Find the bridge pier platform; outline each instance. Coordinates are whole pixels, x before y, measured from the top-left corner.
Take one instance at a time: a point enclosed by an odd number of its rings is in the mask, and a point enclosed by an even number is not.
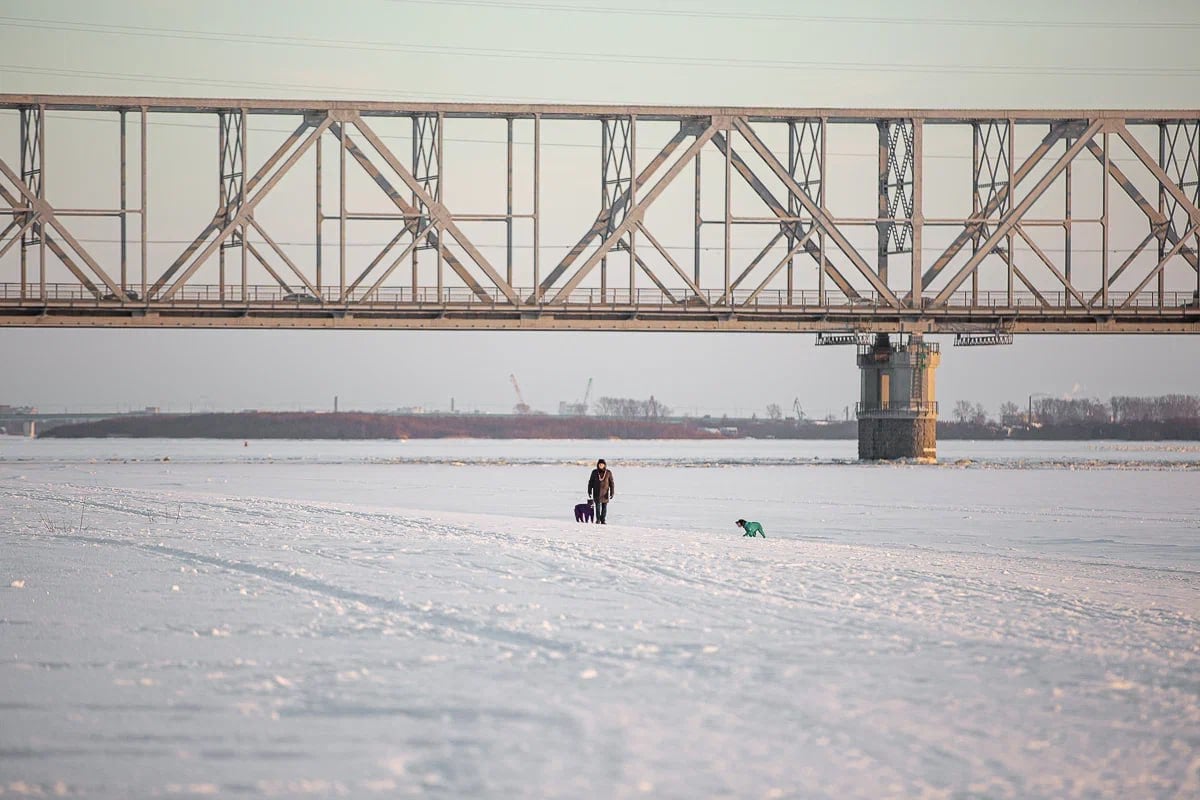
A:
[[[858,455],[861,460],[913,459],[922,462],[936,462],[936,435],[937,405],[935,397],[935,371],[941,359],[937,343],[926,343],[920,335],[878,334],[873,343],[859,346],[857,361],[861,374],[861,394],[856,409],[858,424]]]

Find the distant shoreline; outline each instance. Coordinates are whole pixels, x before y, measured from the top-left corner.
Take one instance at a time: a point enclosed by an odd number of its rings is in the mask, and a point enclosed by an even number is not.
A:
[[[231,413],[130,415],[56,426],[39,434],[43,438],[160,438],[384,440],[462,438],[487,439],[739,439],[852,440],[858,438],[856,421],[814,422],[807,421],[712,418],[663,420],[538,415],[415,414],[286,412],[237,412]],[[1039,440],[1058,441],[1123,440],[1127,441],[1200,440],[1200,419],[1174,422],[1067,423],[1031,428],[949,422],[938,422],[938,438],[945,440]]]

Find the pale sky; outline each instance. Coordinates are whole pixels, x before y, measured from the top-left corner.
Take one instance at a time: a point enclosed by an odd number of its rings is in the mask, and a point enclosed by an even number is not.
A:
[[[594,0],[377,0],[358,2],[0,2],[0,92],[483,101],[864,107],[1053,108],[1190,108],[1200,94],[1200,10],[1189,2],[1132,4],[1121,2],[1011,3],[743,2],[620,2],[606,6]],[[514,404],[508,373],[517,374],[530,405],[553,413],[560,400],[578,400],[591,376],[594,396],[655,396],[679,411],[760,415],[771,401],[790,409],[795,397],[810,415],[838,414],[857,400],[857,371],[850,349],[813,347],[812,335],[548,333],[31,330],[0,328],[0,403],[107,410],[152,405],[173,409],[326,408],[338,394],[343,408],[380,409],[414,406],[500,411]],[[937,390],[944,409],[960,399],[982,402],[990,411],[1035,392],[1082,395],[1200,393],[1200,340],[1184,337],[1024,337],[1010,347],[954,349],[945,336]],[[150,196],[179,196],[176,212],[155,216],[152,233],[166,259],[172,242],[195,235],[195,220],[213,211],[216,164],[156,163]],[[48,131],[48,148],[84,153],[99,121],[74,118]],[[82,155],[46,176],[52,190],[87,198],[93,187]],[[567,243],[597,208],[580,205],[544,222],[543,242]],[[173,140],[184,154],[191,137],[213,137],[211,129],[152,127],[155,155],[169,162]],[[472,196],[470,174],[446,172],[447,192],[469,211],[487,198]],[[546,130],[563,167],[568,170],[578,132]],[[15,156],[15,115],[0,116],[0,144],[6,159]],[[455,143],[464,166],[486,161],[487,146]],[[277,211],[272,224],[290,239],[312,239]],[[845,169],[869,175],[874,163],[848,154]],[[1140,239],[1144,220],[1113,239]],[[363,231],[362,252],[380,235]],[[937,143],[927,142],[927,159],[938,158]]]

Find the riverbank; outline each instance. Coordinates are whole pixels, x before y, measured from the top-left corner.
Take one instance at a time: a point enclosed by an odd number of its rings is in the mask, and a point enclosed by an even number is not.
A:
[[[453,438],[504,439],[660,439],[675,440],[735,438],[816,440],[857,439],[857,421],[810,421],[713,418],[662,420],[538,415],[418,414],[279,412],[240,412],[232,413],[131,415],[59,426],[41,433],[45,438],[199,438],[222,439],[428,439]],[[1170,422],[1062,423],[1029,428],[939,421],[939,440],[1049,440],[1200,441],[1200,420],[1186,420]]]

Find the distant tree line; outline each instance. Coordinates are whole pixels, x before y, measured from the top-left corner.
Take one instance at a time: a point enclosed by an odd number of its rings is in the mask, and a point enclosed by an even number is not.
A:
[[[1151,397],[1114,396],[1106,403],[1094,398],[1079,398],[1069,399],[1048,397],[1035,399],[1029,407],[1006,401],[1000,406],[998,419],[992,420],[981,404],[959,399],[955,404],[950,418],[956,423],[967,425],[999,425],[1009,427],[1024,426],[1065,425],[1087,423],[1130,423],[1145,422],[1164,423],[1200,421],[1200,396],[1173,394]]]
[[[1191,440],[1200,439],[1200,397],[1188,395],[1165,395],[1154,397],[1113,396],[1107,403],[1094,398],[1035,398],[1032,403],[1023,406],[1011,401],[1000,405],[998,420],[990,419],[982,405],[963,400],[956,402],[950,415],[939,423],[939,435],[948,438],[1000,439],[1005,438],[1100,439],[1106,438],[1146,440],[1179,439]]]
[[[1155,397],[1132,397],[1120,396],[1111,398],[1112,422],[1171,422],[1185,420],[1194,420],[1200,418],[1200,397],[1189,395],[1172,394]]]
[[[671,416],[671,409],[651,396],[645,400],[639,400],[631,398],[602,397],[595,401],[595,412],[597,416],[624,419],[662,419]]]

